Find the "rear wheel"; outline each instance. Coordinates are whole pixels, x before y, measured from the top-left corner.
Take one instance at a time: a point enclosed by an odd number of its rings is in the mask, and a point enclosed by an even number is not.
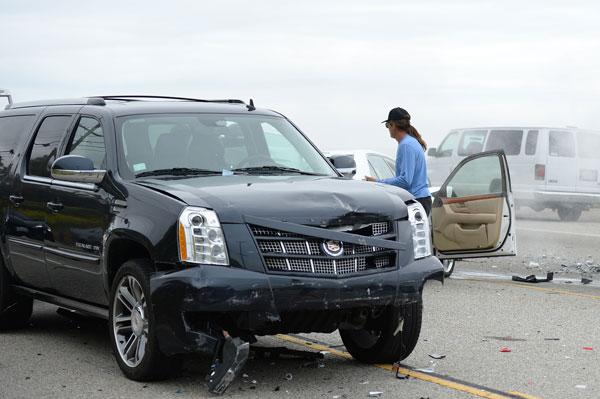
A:
[[[110,320],[111,332],[110,336],[116,360],[123,373],[130,379],[138,381],[148,381],[164,379],[169,377],[179,370],[180,363],[179,359],[168,357],[160,352],[155,335],[154,313],[149,298],[149,278],[152,271],[150,262],[146,260],[132,260],[125,263],[116,274],[111,291]]]
[[[559,218],[563,221],[567,221],[572,222],[577,221],[580,217],[582,213],[582,209],[577,207],[559,207],[557,210]]]
[[[13,291],[10,285],[10,277],[1,260],[0,261],[0,330],[6,330],[19,328],[25,326],[28,322],[32,314],[33,298],[18,295]]]
[[[409,356],[414,349],[418,340],[421,328],[422,316],[422,300],[417,302],[397,307],[390,307],[378,317],[368,321],[364,328],[357,330],[339,330],[343,342],[350,354],[356,359],[365,363],[391,363],[402,360]]]

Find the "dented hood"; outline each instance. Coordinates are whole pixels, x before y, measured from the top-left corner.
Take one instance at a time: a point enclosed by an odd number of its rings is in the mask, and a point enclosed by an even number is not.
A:
[[[191,206],[199,206],[214,209],[223,223],[244,223],[245,215],[267,218],[301,224],[319,226],[332,226],[404,218],[407,214],[405,202],[414,197],[406,191],[389,185],[337,178],[308,176],[265,176],[236,175],[232,176],[214,176],[179,179],[143,179],[135,183],[177,198]]]

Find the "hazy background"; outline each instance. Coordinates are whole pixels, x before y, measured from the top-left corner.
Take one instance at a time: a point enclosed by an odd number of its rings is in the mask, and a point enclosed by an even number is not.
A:
[[[216,98],[254,98],[257,106],[274,108],[292,118],[322,149],[349,148],[369,148],[393,155],[395,147],[380,124],[392,106],[404,106],[413,116],[413,123],[432,145],[437,145],[450,128],[480,125],[571,125],[600,129],[599,97],[600,81],[600,3],[595,1],[348,1],[136,1],[0,1],[0,86],[12,90],[16,100],[112,94],[154,94]]]

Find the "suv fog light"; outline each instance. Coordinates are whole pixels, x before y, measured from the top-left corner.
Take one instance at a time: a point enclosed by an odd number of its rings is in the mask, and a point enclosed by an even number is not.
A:
[[[427,217],[424,209],[420,203],[416,202],[408,204],[408,217],[411,224],[412,230],[414,254],[414,259],[420,259],[431,255],[431,245],[429,221]]]
[[[229,265],[228,255],[224,235],[218,218],[215,212],[204,208],[194,207],[186,207],[179,217],[178,230],[179,256],[181,261],[202,264]]]

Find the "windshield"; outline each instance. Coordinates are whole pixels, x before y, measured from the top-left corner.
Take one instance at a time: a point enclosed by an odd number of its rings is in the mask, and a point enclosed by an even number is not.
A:
[[[225,174],[232,172],[263,174],[285,174],[296,173],[318,175],[336,176],[335,172],[326,161],[303,135],[285,118],[260,115],[216,114],[180,114],[158,115],[154,114],[122,117],[117,119],[117,128],[120,151],[120,173],[126,178],[141,177],[155,175],[204,175]]]

